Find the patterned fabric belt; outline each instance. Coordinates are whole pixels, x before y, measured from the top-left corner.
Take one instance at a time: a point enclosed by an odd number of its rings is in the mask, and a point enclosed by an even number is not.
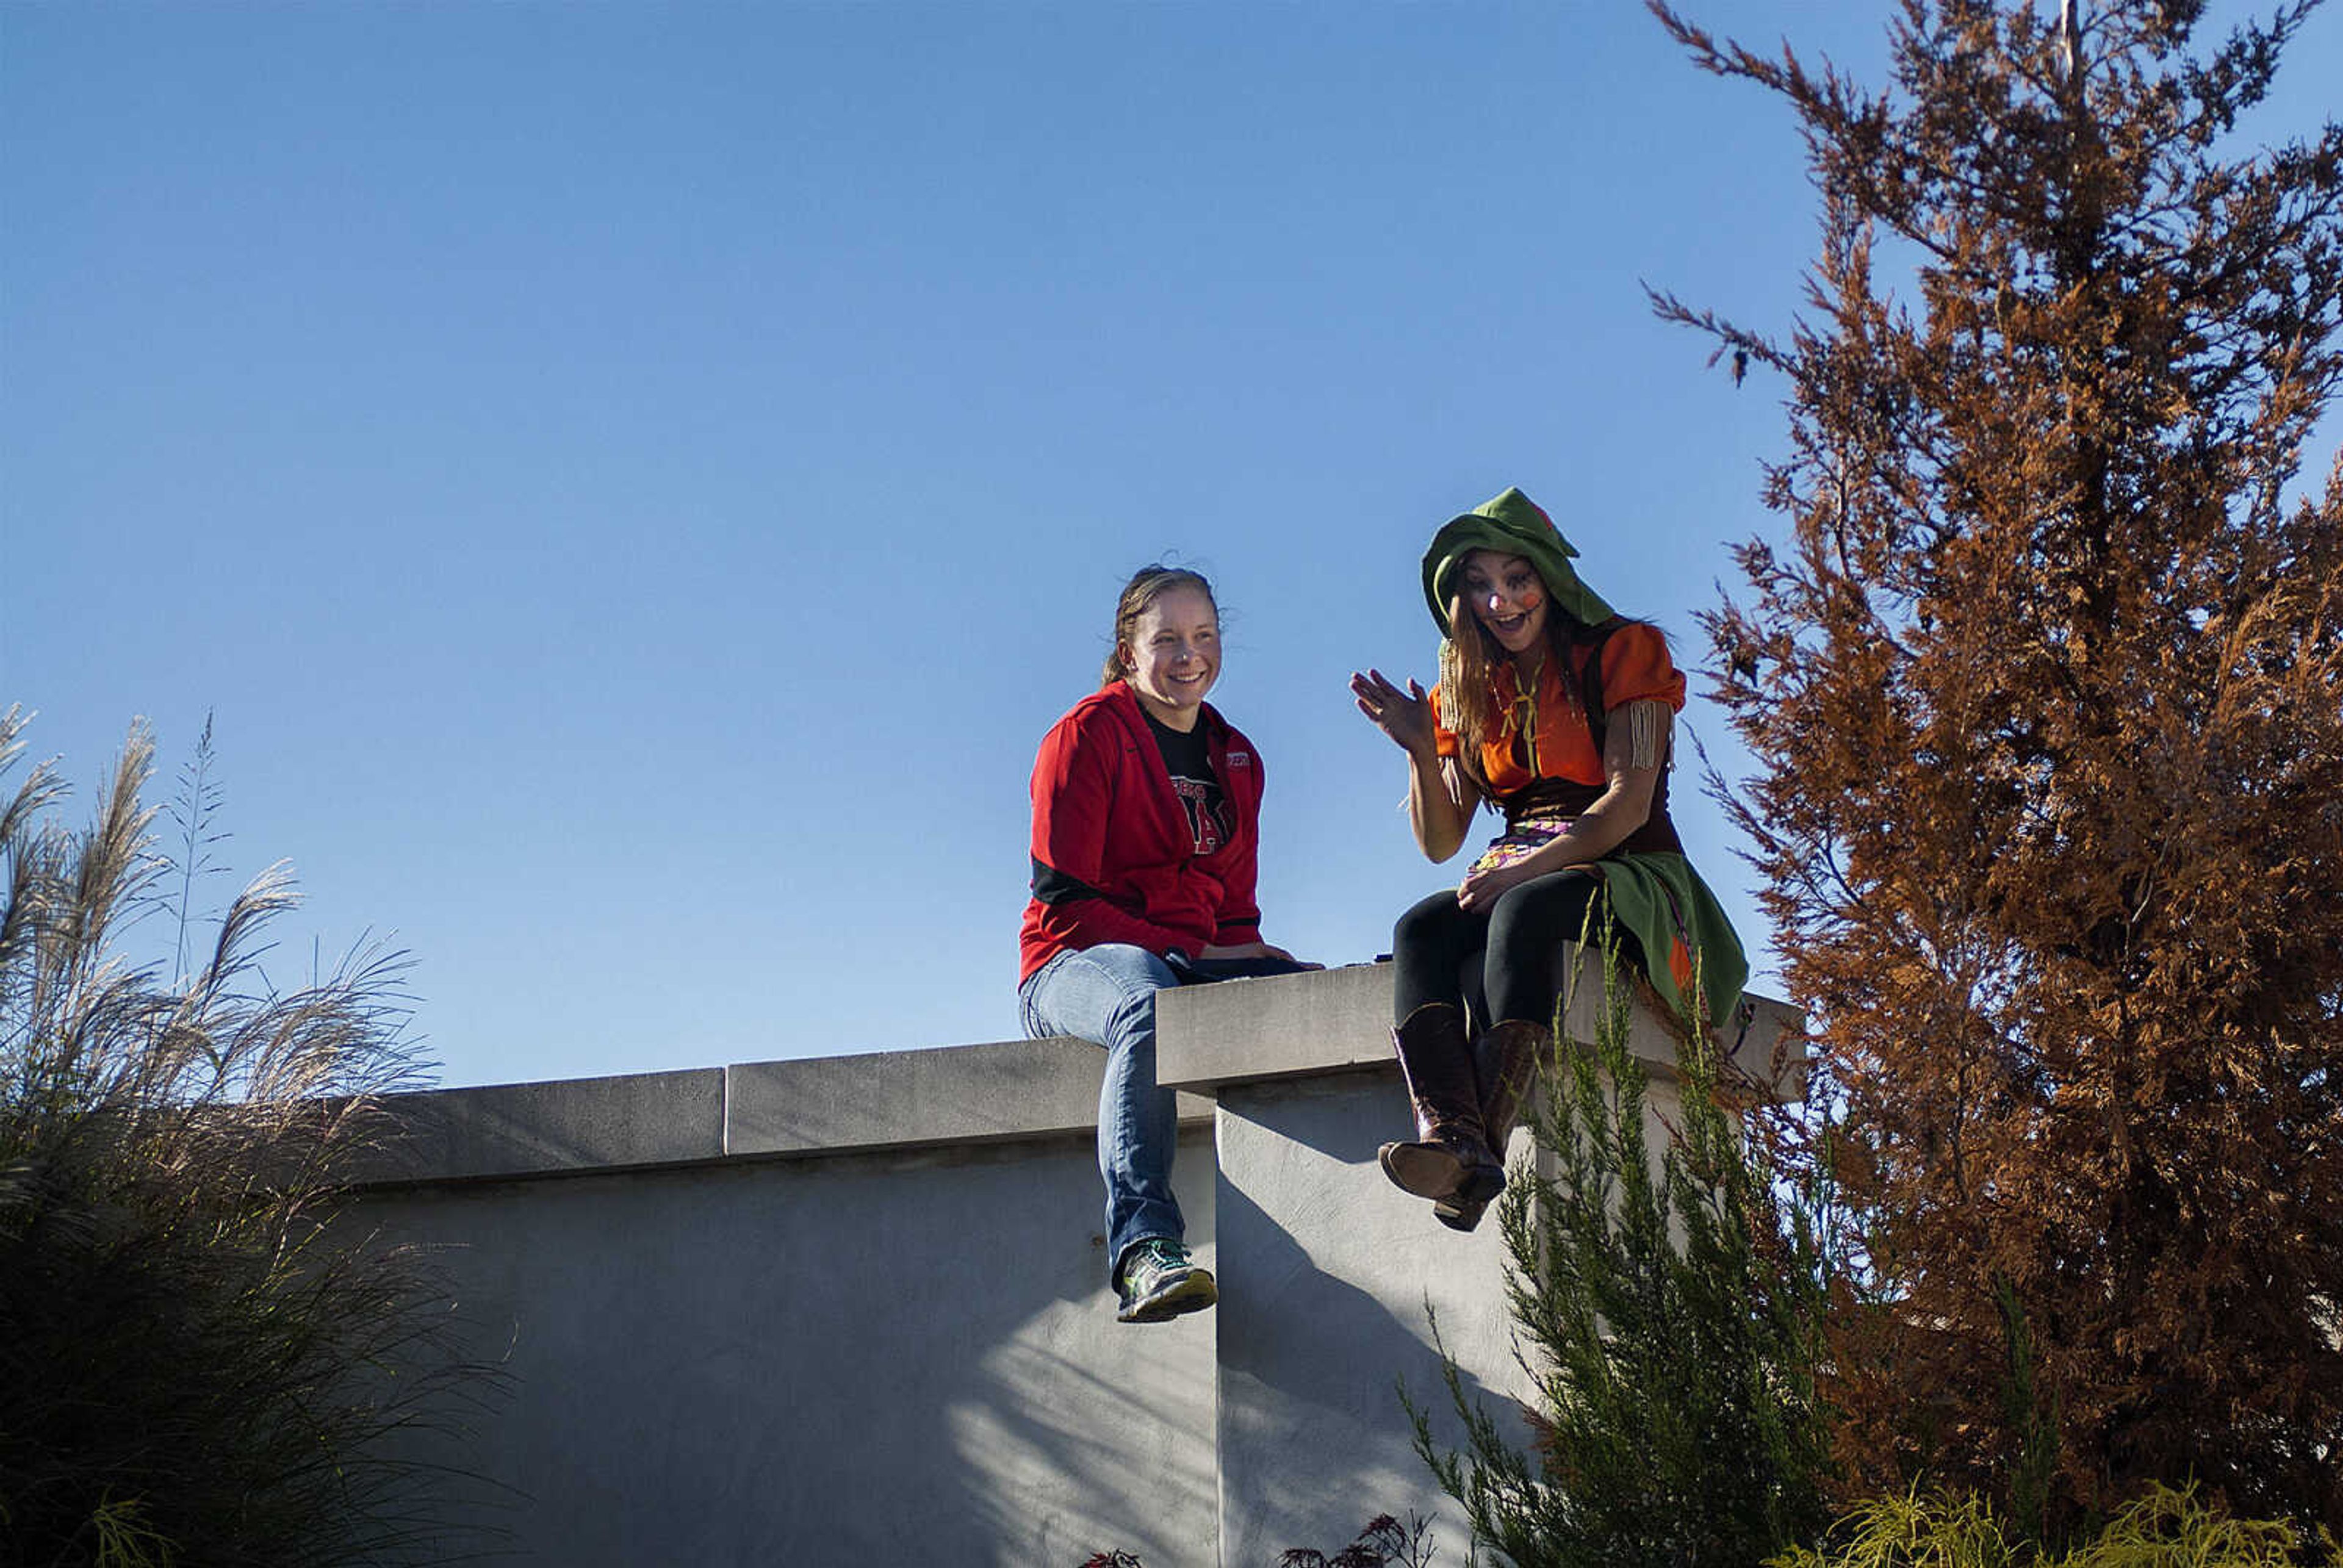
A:
[[[1568,829],[1575,818],[1560,816],[1529,815],[1509,823],[1505,832],[1490,843],[1473,864],[1469,871],[1477,872],[1499,869],[1519,862]]]

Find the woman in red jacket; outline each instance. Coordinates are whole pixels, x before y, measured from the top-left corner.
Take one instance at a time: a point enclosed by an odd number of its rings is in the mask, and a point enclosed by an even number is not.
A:
[[[1151,565],[1135,575],[1121,593],[1101,688],[1061,719],[1043,739],[1032,775],[1031,896],[1023,917],[1020,998],[1029,1035],[1077,1035],[1108,1050],[1097,1130],[1113,1283],[1121,1322],[1157,1322],[1213,1304],[1216,1286],[1184,1248],[1184,1222],[1169,1182],[1176,1142],[1175,1094],[1156,1083],[1154,994],[1164,986],[1311,968],[1262,940],[1254,893],[1262,763],[1252,744],[1203,700],[1221,669],[1217,607],[1206,579],[1192,571]]]

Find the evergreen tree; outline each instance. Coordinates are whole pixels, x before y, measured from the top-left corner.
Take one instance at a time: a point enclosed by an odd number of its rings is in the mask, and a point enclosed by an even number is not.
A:
[[[1451,1362],[1448,1387],[1466,1430],[1464,1451],[1442,1451],[1413,1404],[1417,1450],[1465,1512],[1475,1541],[1520,1568],[1745,1568],[1788,1546],[1815,1543],[1827,1523],[1828,1426],[1815,1379],[1831,1274],[1811,1221],[1818,1195],[1796,1186],[1726,1107],[1713,1046],[1687,1042],[1679,1050],[1675,1123],[1656,1149],[1646,1133],[1647,1075],[1627,1048],[1632,990],[1606,952],[1604,1006],[1592,1052],[1569,1047],[1545,1074],[1546,1096],[1531,1122],[1548,1174],[1517,1168],[1500,1201],[1509,1302],[1523,1363],[1538,1385],[1529,1413],[1537,1452],[1515,1450],[1493,1419],[1471,1402]]]
[[[1775,341],[1661,296],[1659,308],[1787,378],[1791,446],[1765,485],[1791,539],[1739,549],[1749,596],[1708,618],[1724,668],[1717,689],[1761,767],[1734,811],[1765,876],[1786,978],[1843,1103],[1841,1179],[1876,1305],[1833,1324],[1844,1458],[1859,1483],[1899,1491],[1907,1476],[2006,1489],[2012,1471],[2043,1472],[2051,1524],[2111,1510],[2151,1481],[2200,1480],[2236,1511],[2343,1524],[2343,467],[2305,499],[2294,485],[2307,440],[2338,387],[2343,128],[2271,151],[2241,147],[2235,126],[2264,94],[2308,3],[2204,45],[2197,0],[1905,0],[1892,26],[1892,85],[1875,92],[1785,52],[1759,55],[1653,6],[1701,66],[1776,92],[1802,123],[1823,210],[1805,318]],[[2032,1341],[2035,1389],[2007,1400],[2011,1324]],[[2029,1430],[2049,1412],[2055,1454]]]

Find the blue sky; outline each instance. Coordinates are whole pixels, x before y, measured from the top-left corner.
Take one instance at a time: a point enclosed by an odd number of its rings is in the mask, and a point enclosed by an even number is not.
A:
[[[1230,624],[1219,704],[1267,759],[1262,895],[1269,939],[1330,963],[1383,951],[1394,913],[1462,869],[1426,866],[1407,840],[1399,755],[1349,707],[1344,676],[1366,663],[1430,679],[1434,642],[1414,573],[1432,528],[1511,483],[1548,505],[1615,605],[1661,620],[1692,665],[1729,541],[1778,528],[1757,503],[1758,461],[1782,448],[1781,387],[1703,369],[1708,344],[1648,315],[1645,281],[1766,329],[1791,321],[1815,216],[1794,124],[1762,93],[1694,72],[1633,4],[66,5],[0,1],[0,701],[35,709],[31,750],[58,759],[84,811],[134,715],[157,730],[168,779],[213,714],[236,879],[288,858],[308,895],[267,963],[287,982],[372,931],[411,951],[416,1032],[452,1084],[575,1076],[1011,1037],[1032,749],[1053,718],[1094,686],[1115,589],[1136,565],[1166,556],[1213,574]],[[1790,40],[1875,79],[1884,51],[1874,6],[1740,3],[1688,9],[1753,45]],[[2255,135],[2299,133],[2343,72],[2343,16],[2315,18]],[[1680,772],[1677,809],[1693,853],[1759,948],[1764,935],[1715,809]],[[1696,700],[1685,721],[1731,770],[1744,767],[1716,710]]]

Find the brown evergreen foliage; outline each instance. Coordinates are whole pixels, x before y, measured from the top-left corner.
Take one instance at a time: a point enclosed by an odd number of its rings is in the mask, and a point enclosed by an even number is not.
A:
[[[2241,1513],[2343,1519],[2343,466],[2308,499],[2290,495],[2308,440],[2343,378],[2343,128],[2274,152],[2240,146],[2237,120],[2262,96],[2306,4],[2208,45],[2195,0],[1904,0],[1893,24],[1893,85],[1874,91],[1793,54],[1755,55],[1653,6],[1701,66],[1776,92],[1801,119],[1823,207],[1821,246],[1797,328],[1775,341],[1660,296],[1658,308],[1788,378],[1791,447],[1765,487],[1792,538],[1738,549],[1750,593],[1708,618],[1723,663],[1716,688],[1763,770],[1730,805],[1766,879],[1789,990],[1809,1013],[1839,1111],[1834,1163],[1867,1254],[1870,1295],[1835,1316],[1843,1458],[1861,1488],[1898,1490],[1912,1474],[2009,1493],[2033,1423],[2056,1430],[2051,1523],[2111,1510],[2148,1482],[2197,1478]],[[2037,1359],[2032,1412],[2011,1406],[2002,1292],[2014,1296]]]

